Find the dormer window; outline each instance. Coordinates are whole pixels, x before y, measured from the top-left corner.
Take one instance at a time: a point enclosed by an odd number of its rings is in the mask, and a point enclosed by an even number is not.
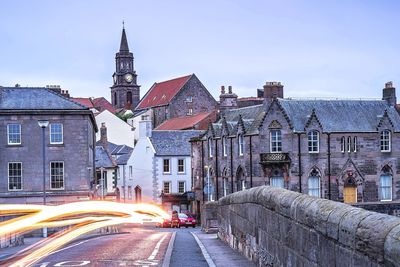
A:
[[[380,139],[380,148],[381,152],[390,152],[391,150],[391,134],[389,130],[385,130],[381,132]]]
[[[193,100],[192,96],[187,96],[186,101],[187,102],[193,102]]]
[[[212,144],[212,139],[210,138],[208,138],[208,147],[209,157],[212,158],[213,157]]]
[[[242,134],[241,133],[238,137],[238,148],[239,156],[242,156],[244,152],[244,139]]]
[[[226,157],[227,155],[227,138],[224,136],[222,139],[222,140],[223,156]]]
[[[319,151],[319,132],[315,130],[308,132],[308,149],[309,153],[318,153]]]

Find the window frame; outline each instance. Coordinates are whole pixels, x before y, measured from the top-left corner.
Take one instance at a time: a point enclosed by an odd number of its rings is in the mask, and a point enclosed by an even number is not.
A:
[[[50,123],[49,128],[49,134],[50,140],[50,144],[63,144],[64,139],[63,132],[63,123],[59,123],[57,122],[55,123]],[[54,126],[55,125],[61,125],[61,142],[58,142],[52,141],[53,134],[52,131],[52,126]],[[60,133],[55,133],[58,134]]]
[[[8,185],[7,187],[9,192],[23,191],[23,171],[22,162],[14,161],[10,162],[8,162],[7,167],[7,179]],[[21,188],[19,189],[10,189],[10,164],[20,164],[20,180]]]
[[[321,177],[317,175],[310,175],[308,178],[307,184],[308,186],[308,195],[310,196],[314,196],[320,198],[321,198]],[[318,179],[318,187],[314,188],[315,187],[310,187],[310,180],[312,179],[314,178]],[[311,190],[317,191],[318,189],[318,195],[311,194]]]
[[[163,158],[163,174],[171,174],[171,159],[169,158]],[[164,163],[168,162],[168,171],[165,171],[166,164]]]
[[[193,115],[193,109],[192,108],[188,108],[187,115],[189,116]]]
[[[177,192],[180,194],[182,194],[186,192],[186,181],[180,180],[182,181],[178,181],[177,184]],[[183,184],[183,192],[180,191],[180,186],[182,182]]]
[[[211,136],[210,138],[207,139],[208,141],[207,140],[208,144],[207,142],[209,158],[212,158],[213,156],[212,140]]]
[[[386,129],[386,130],[381,131],[380,136],[380,151],[383,152],[391,152],[391,131]],[[387,133],[387,139],[385,139],[384,133]],[[385,146],[389,147],[387,148],[389,149],[381,149]],[[383,142],[387,142],[387,144],[383,144]]]
[[[393,175],[389,173],[382,173],[380,176],[379,182],[380,196],[380,201],[384,202],[387,201],[392,201],[393,199]],[[385,186],[385,188],[382,184],[382,177],[390,177],[390,186]],[[390,198],[386,199],[383,199],[383,189],[388,189],[386,188],[390,188],[389,193],[390,191]]]
[[[356,153],[358,152],[358,143],[357,136],[354,136],[353,139],[353,152]]]
[[[178,158],[177,161],[177,173],[180,174],[184,174],[186,173],[185,169],[186,169],[185,159],[183,158]],[[180,166],[181,166],[182,166],[183,170],[181,171],[179,170]],[[179,161],[183,161],[183,164],[181,165],[179,163]]]
[[[284,177],[282,176],[273,176],[271,177],[270,178],[270,186],[272,187],[281,188],[285,189],[285,184]],[[271,184],[273,184],[272,181],[276,179],[278,179],[278,178],[282,180],[282,182],[283,186],[281,187],[275,186]]]
[[[65,165],[64,161],[50,161],[49,165],[50,165],[49,171],[50,170],[49,174],[50,178],[50,190],[65,190]],[[62,184],[63,186],[59,188],[53,188],[52,183],[53,185],[52,176],[52,164],[55,163],[62,163]],[[105,171],[104,173],[103,171],[103,177],[104,175]]]
[[[193,102],[193,96],[187,96],[186,98],[186,102],[191,103]]]
[[[8,124],[7,125],[7,144],[11,146],[14,145],[21,145],[22,143],[22,125],[19,123],[10,123]],[[19,141],[20,142],[16,143],[11,142],[10,144],[10,127],[11,125],[15,125],[19,126]],[[14,132],[13,134],[15,134]]]
[[[281,130],[277,129],[272,129],[274,130],[270,130],[270,152],[273,153],[281,153],[282,151],[282,135]],[[272,133],[276,133],[278,135],[274,137],[276,139],[278,140],[273,140],[273,136],[274,134]],[[275,148],[275,149],[272,148],[276,147]]]
[[[243,134],[239,134],[238,137],[238,152],[239,156],[243,156],[244,154],[244,138]]]
[[[319,153],[319,147],[320,137],[319,132],[316,130],[312,130],[307,133],[308,148],[308,152],[312,154],[315,153]],[[316,140],[313,139],[316,137]],[[317,148],[316,149],[316,150],[313,149]]]
[[[223,135],[222,140],[223,156],[226,157],[227,157],[227,138],[228,137],[224,136]]]
[[[166,194],[171,194],[172,192],[171,193],[172,189],[172,182],[170,181],[163,181],[163,193]],[[165,185],[168,184],[168,192],[165,192]]]
[[[351,146],[352,148],[351,143],[351,138],[349,135],[347,138],[347,152],[350,153],[351,151]]]
[[[346,139],[343,135],[341,138],[341,153],[345,153],[346,143]]]

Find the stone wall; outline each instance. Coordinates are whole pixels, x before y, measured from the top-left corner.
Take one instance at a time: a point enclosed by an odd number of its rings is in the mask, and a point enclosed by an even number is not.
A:
[[[265,186],[255,188],[235,193],[220,199],[217,205],[217,213],[219,229],[218,235],[224,241],[260,266],[400,266],[400,218],[373,212],[329,200],[317,198],[283,189]],[[206,207],[214,204],[206,204]]]

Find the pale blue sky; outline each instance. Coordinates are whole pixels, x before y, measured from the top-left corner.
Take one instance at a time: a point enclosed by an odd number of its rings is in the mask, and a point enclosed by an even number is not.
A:
[[[219,94],[220,85],[231,85],[240,96],[252,96],[267,81],[281,81],[285,86],[285,97],[319,97],[323,96],[375,98],[380,96],[384,83],[391,80],[400,89],[400,1],[392,1],[244,1],[116,1],[96,0],[20,1],[2,1],[0,8],[0,85],[11,86],[17,83],[32,86],[43,86],[47,84],[59,84],[74,96],[104,96],[110,99],[110,89],[114,67],[114,57],[119,47],[122,24],[124,18],[130,48],[135,57],[135,64],[142,95],[148,90],[152,83],[188,74],[195,73],[216,98]]]

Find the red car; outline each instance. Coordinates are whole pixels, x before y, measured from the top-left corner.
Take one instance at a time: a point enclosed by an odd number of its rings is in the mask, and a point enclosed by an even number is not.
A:
[[[196,220],[191,216],[189,214],[189,216],[183,213],[179,213],[178,215],[179,219],[179,227],[181,227],[183,226],[187,228],[190,226],[194,228],[195,228],[196,224]]]
[[[171,219],[164,219],[162,223],[158,223],[157,226],[158,227],[164,228],[168,228],[171,227]]]

